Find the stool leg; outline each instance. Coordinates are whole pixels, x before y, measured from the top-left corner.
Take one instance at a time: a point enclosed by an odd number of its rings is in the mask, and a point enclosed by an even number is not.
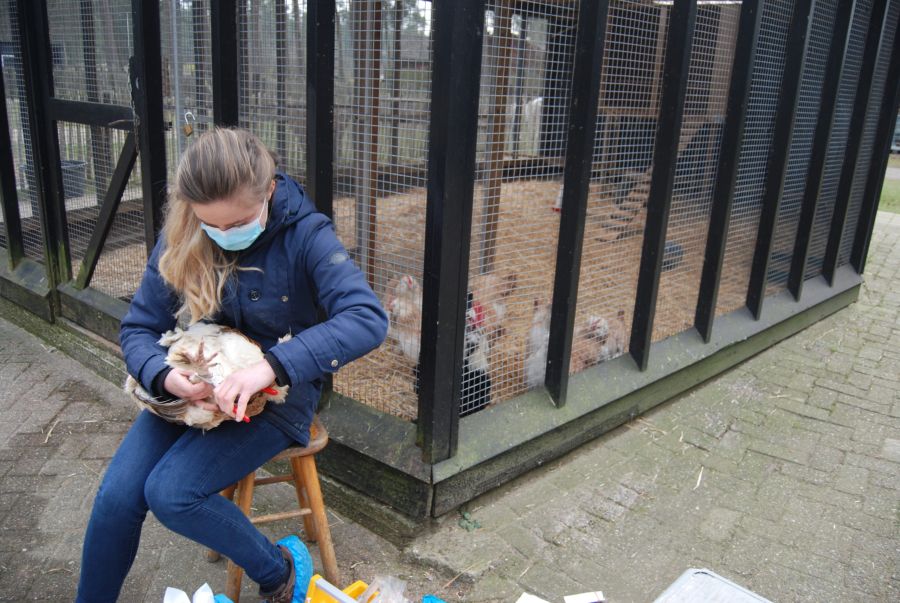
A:
[[[337,563],[329,528],[314,459],[313,455],[291,459],[298,461],[297,466],[302,477],[316,526],[317,541],[325,572],[326,579],[333,584],[337,585],[341,584]]]
[[[293,480],[299,507],[306,509],[311,509],[308,496],[304,484],[304,478],[300,470],[299,459],[295,457],[290,459]],[[318,541],[314,517],[310,514],[302,516],[303,520],[305,534],[308,541]]]
[[[251,514],[251,508],[253,493],[255,482],[255,472],[252,472],[240,480],[237,489],[237,505],[248,518]],[[227,573],[225,594],[235,603],[239,603],[239,596],[240,594],[243,569],[229,560],[227,566]]]
[[[238,484],[236,483],[221,491],[221,495],[225,497],[229,500],[233,500],[234,494]],[[212,549],[207,549],[207,560],[210,562],[217,562],[221,557],[220,553]]]

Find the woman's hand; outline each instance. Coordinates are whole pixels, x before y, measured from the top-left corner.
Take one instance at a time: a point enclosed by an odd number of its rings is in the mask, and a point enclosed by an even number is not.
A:
[[[167,375],[164,382],[164,388],[172,395],[184,400],[195,402],[201,401],[209,397],[213,394],[213,389],[211,385],[205,382],[193,383],[188,379],[194,373],[181,369],[173,369]]]
[[[214,390],[216,403],[221,411],[233,417],[237,421],[243,421],[247,405],[251,397],[262,389],[271,385],[275,380],[275,374],[270,365],[265,359],[247,368],[236,371],[231,374]]]

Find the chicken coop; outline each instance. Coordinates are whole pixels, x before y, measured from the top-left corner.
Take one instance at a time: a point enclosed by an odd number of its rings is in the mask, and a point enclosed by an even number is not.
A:
[[[441,514],[604,433],[855,301],[860,287],[897,111],[900,80],[899,0],[55,0],[11,0],[0,4],[3,99],[0,150],[3,220],[0,236],[0,294],[63,329],[82,328],[113,342],[160,226],[166,188],[180,155],[198,133],[218,125],[248,127],[278,154],[282,168],[303,183],[379,296],[392,321],[385,345],[334,374],[319,409],[333,439],[319,463],[336,490],[419,520]]]

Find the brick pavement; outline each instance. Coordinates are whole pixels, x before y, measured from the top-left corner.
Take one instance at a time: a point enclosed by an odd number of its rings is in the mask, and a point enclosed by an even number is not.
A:
[[[611,601],[650,601],[689,567],[707,567],[775,601],[895,601],[900,599],[900,508],[900,215],[880,213],[878,219],[863,290],[859,302],[579,450],[472,502],[466,512],[483,527],[469,533],[448,517],[435,535],[418,540],[406,553],[407,560],[462,572],[461,579],[475,584],[468,601],[510,601],[523,589],[558,602],[562,595],[600,588]]]
[[[413,595],[434,591],[448,600],[513,601],[524,589],[557,602],[565,594],[601,588],[611,601],[650,601],[688,567],[707,567],[775,601],[893,601],[900,586],[900,493],[900,216],[880,213],[860,301],[734,369],[564,457],[472,502],[466,510],[482,526],[469,532],[454,513],[438,520],[436,528],[400,551],[358,525],[333,514],[333,527],[340,566],[349,577],[369,579],[388,571],[409,580]],[[26,332],[0,318],[0,496],[0,601],[71,601],[76,582],[83,531],[100,474],[136,412],[120,390]],[[121,600],[159,602],[166,585],[190,589],[208,580],[219,591],[224,581],[223,564],[207,565],[199,546],[165,530],[150,517],[145,528],[141,548]],[[270,493],[254,501],[263,509],[290,502],[291,492],[272,485]],[[272,537],[289,528],[275,524]]]

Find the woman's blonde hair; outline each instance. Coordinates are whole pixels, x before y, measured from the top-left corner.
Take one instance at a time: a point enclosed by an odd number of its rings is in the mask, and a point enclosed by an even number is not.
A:
[[[220,310],[222,294],[226,283],[236,269],[236,256],[226,253],[201,230],[199,221],[190,204],[204,204],[230,197],[244,190],[261,197],[266,194],[274,177],[277,163],[274,154],[255,136],[246,130],[234,128],[216,128],[199,136],[184,152],[177,167],[174,185],[170,187],[162,232],[165,247],[159,261],[159,271],[165,282],[180,295],[182,305],[177,314],[189,313],[189,322],[193,323],[205,318],[211,318]]]

